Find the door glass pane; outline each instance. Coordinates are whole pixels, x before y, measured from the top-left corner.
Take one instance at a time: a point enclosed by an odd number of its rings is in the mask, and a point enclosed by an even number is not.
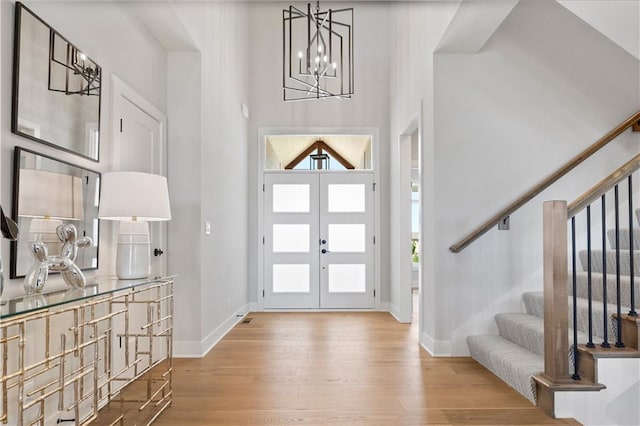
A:
[[[310,212],[310,186],[307,184],[273,184],[273,212],[282,213],[289,213]]]
[[[365,224],[328,224],[328,237],[329,251],[334,252],[365,252]]]
[[[273,224],[273,252],[309,252],[310,226],[309,224]]]
[[[366,291],[366,270],[364,264],[330,264],[328,267],[328,291],[331,293],[348,293],[357,292],[361,293]]]
[[[332,213],[351,212],[365,212],[365,184],[328,184],[328,212]]]
[[[308,293],[310,290],[310,265],[306,264],[273,264],[273,293]]]

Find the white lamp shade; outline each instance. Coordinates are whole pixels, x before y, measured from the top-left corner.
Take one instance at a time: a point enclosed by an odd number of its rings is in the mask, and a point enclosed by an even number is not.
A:
[[[82,220],[84,215],[82,178],[61,173],[29,169],[21,169],[19,175],[19,183],[18,216],[45,218],[53,218],[69,220]]]
[[[130,220],[135,219],[143,221],[157,221],[170,220],[171,216],[167,181],[164,176],[138,172],[119,171],[103,173],[102,177],[100,203],[98,217],[107,220]]]

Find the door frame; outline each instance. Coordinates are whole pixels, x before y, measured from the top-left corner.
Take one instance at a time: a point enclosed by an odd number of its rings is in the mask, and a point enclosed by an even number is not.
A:
[[[115,75],[111,74],[111,132],[112,140],[110,161],[111,159],[111,170],[117,171],[121,170],[120,158],[120,147],[122,143],[120,135],[120,120],[117,118],[122,116],[123,107],[123,99],[134,105],[149,116],[160,125],[159,140],[153,143],[158,150],[158,170],[154,170],[153,173],[167,177],[167,154],[168,149],[167,140],[167,119],[166,115],[145,98]],[[168,227],[167,222],[157,222],[157,224],[149,223],[150,233],[155,225],[161,232],[161,238],[162,246],[167,247],[168,239]],[[117,226],[111,226],[111,241],[117,242]],[[165,259],[160,265],[163,274],[165,274],[168,262],[165,254]],[[110,260],[110,264],[115,263]]]
[[[160,134],[161,139],[158,143],[160,148],[160,169],[154,173],[166,176],[167,168],[167,148],[166,144],[167,138],[167,116],[163,113],[150,102],[116,76],[112,74],[111,79],[112,90],[111,88],[112,100],[111,98],[112,112],[111,118],[112,124],[112,137],[113,141],[112,145],[111,162],[112,170],[119,170],[120,166],[119,157],[120,140],[119,135],[120,134],[119,121],[115,118],[120,116],[123,108],[121,102],[123,98],[135,105],[154,119],[159,122],[161,127]]]
[[[374,311],[388,311],[388,302],[381,303],[380,277],[381,261],[380,250],[381,241],[380,234],[380,203],[379,146],[379,127],[311,127],[307,128],[291,127],[259,127],[258,132],[258,146],[257,179],[258,205],[255,213],[257,217],[257,242],[263,241],[264,232],[264,209],[265,203],[263,187],[264,189],[265,147],[266,137],[277,135],[305,135],[328,134],[361,135],[365,134],[371,136],[373,174],[377,192],[374,198],[374,233],[376,240],[374,247],[374,288],[375,292]],[[258,259],[256,263],[257,291],[257,311],[265,311],[263,294],[265,290],[264,267],[264,244],[258,244]],[[341,311],[344,309],[307,309],[305,311]],[[326,173],[340,173],[338,170]]]
[[[424,240],[425,236],[424,219],[424,174],[425,170],[423,161],[424,143],[423,105],[421,101],[418,109],[399,134],[395,148],[397,153],[397,164],[396,175],[392,177],[392,182],[395,178],[394,189],[399,202],[396,211],[398,215],[397,223],[392,225],[391,232],[395,247],[409,247],[411,240],[411,191],[407,183],[411,181],[411,134],[418,133],[418,166],[420,178],[419,192],[420,206],[420,243],[418,247],[419,264],[418,307],[418,320],[419,336],[422,336],[424,311],[424,302],[423,297],[425,293],[423,279],[425,263],[424,252]],[[391,290],[391,294],[397,293],[401,295],[401,300],[393,301],[396,309],[392,313],[399,322],[411,324],[413,313],[412,286],[411,278],[412,270],[412,263],[409,259],[397,265],[399,270],[391,277],[391,285],[397,288]]]

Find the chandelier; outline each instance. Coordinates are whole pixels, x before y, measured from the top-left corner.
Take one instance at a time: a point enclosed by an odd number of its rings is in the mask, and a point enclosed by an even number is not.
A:
[[[354,93],[353,56],[353,8],[321,11],[318,0],[314,10],[309,2],[306,12],[292,6],[283,10],[283,95],[284,101],[327,98],[334,97],[347,100]]]
[[[49,65],[48,88],[50,90],[64,93],[69,96],[74,94],[92,96],[100,96],[101,76],[102,78],[101,67],[94,62],[83,53],[53,30],[50,30],[49,51]]]

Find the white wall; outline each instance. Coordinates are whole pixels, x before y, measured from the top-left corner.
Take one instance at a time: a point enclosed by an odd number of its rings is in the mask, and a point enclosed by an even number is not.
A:
[[[570,10],[575,14],[637,58],[640,58],[640,26],[637,25],[640,18],[640,3],[636,0],[619,0],[614,2],[605,0],[558,0],[558,3]]]
[[[205,38],[203,62],[203,91],[205,95],[203,105],[203,131],[201,189],[203,219],[212,221],[212,233],[203,246],[203,290],[202,295],[203,311],[202,320],[204,336],[210,335],[218,325],[238,310],[246,310],[248,270],[247,252],[249,203],[248,196],[248,123],[241,113],[241,104],[249,99],[249,75],[250,69],[248,41],[249,23],[246,5],[224,3],[208,9],[208,24],[205,28]]]
[[[388,152],[391,160],[391,233],[391,305],[400,305],[403,301],[401,275],[397,267],[400,263],[400,255],[409,253],[409,247],[403,247],[399,237],[400,225],[399,195],[395,178],[399,175],[399,137],[416,118],[422,123],[420,138],[422,145],[421,154],[422,168],[421,172],[422,226],[420,247],[423,264],[421,289],[423,298],[421,310],[424,320],[422,341],[433,353],[436,322],[435,296],[436,288],[434,276],[436,269],[434,248],[439,228],[434,219],[436,187],[435,165],[436,161],[434,130],[434,61],[433,53],[458,7],[458,2],[415,2],[398,4],[391,8],[391,44],[394,48],[390,61],[392,65],[391,76],[391,140]]]
[[[222,2],[213,4],[176,4],[176,10],[198,47],[199,52],[169,54],[169,74],[170,131],[174,144],[170,147],[169,166],[170,176],[174,176],[176,198],[172,200],[177,207],[169,236],[174,253],[170,261],[170,270],[179,275],[184,287],[176,286],[176,312],[174,341],[177,356],[198,356],[204,354],[235,323],[236,315],[247,312],[247,217],[249,212],[247,189],[248,121],[241,115],[241,104],[249,101],[248,9],[245,3]],[[206,221],[211,222],[211,235],[204,235]]]
[[[258,218],[262,213],[258,208],[258,168],[263,163],[258,157],[259,147],[258,132],[260,128],[324,128],[341,129],[375,127],[379,129],[380,153],[379,163],[375,166],[379,171],[378,194],[381,198],[381,234],[377,239],[381,249],[382,267],[380,280],[382,284],[380,297],[383,302],[389,302],[388,240],[389,212],[388,157],[384,154],[388,151],[389,131],[389,54],[388,21],[389,4],[373,2],[358,2],[354,4],[331,3],[331,8],[354,7],[355,95],[349,100],[332,99],[291,102],[283,103],[281,83],[282,10],[289,7],[289,3],[264,2],[253,2],[250,7],[251,95],[251,111],[249,141],[249,250],[249,301],[257,303],[258,277],[263,272],[258,270]],[[297,7],[306,7],[306,3],[300,3]]]
[[[11,211],[13,147],[20,146],[90,169],[102,172],[109,170],[111,165],[111,115],[110,82],[111,74],[115,74],[141,94],[162,111],[166,111],[166,52],[148,32],[131,15],[124,4],[105,2],[32,2],[27,6],[77,46],[87,52],[103,69],[102,93],[100,162],[96,163],[27,139],[11,133],[11,94],[13,53],[14,2],[10,1],[1,1],[0,6],[2,12],[0,24],[1,40],[1,98],[2,108],[0,136],[2,140],[1,153],[2,188],[1,204],[8,215]],[[114,274],[114,257],[110,239],[111,233],[111,224],[100,223],[100,270],[87,273],[88,278],[97,274],[101,275]],[[16,279],[6,283],[4,298],[23,294],[22,279]],[[2,259],[5,266],[5,276],[8,277],[9,254],[9,241],[2,240]],[[48,290],[67,287],[58,276],[49,278],[47,285]]]
[[[433,150],[425,158],[424,188],[431,188],[424,200],[425,216],[425,240],[434,239],[426,244],[427,273],[423,284],[425,309],[423,342],[440,354],[467,355],[466,335],[494,332],[493,315],[498,312],[522,310],[520,296],[523,291],[542,289],[542,242],[541,221],[542,201],[550,199],[573,199],[637,152],[638,135],[628,132],[511,217],[511,231],[491,231],[459,254],[450,253],[448,247],[637,110],[640,104],[638,97],[639,61],[557,3],[522,0],[478,54],[435,54],[435,97]],[[423,70],[408,63],[412,72]],[[428,163],[430,154],[435,161]]]
[[[603,390],[596,392],[555,392],[555,417],[560,418],[574,418],[581,424],[589,426],[622,425],[640,425],[640,407],[637,402],[640,398],[640,359],[601,358],[596,360],[597,364],[597,382],[607,386]]]
[[[167,89],[169,122],[168,129],[168,174],[170,178],[170,194],[172,213],[172,219],[168,225],[168,244],[171,250],[168,254],[168,272],[179,274],[179,285],[174,286],[174,335],[177,344],[175,348],[177,354],[191,351],[180,346],[180,342],[199,342],[202,338],[202,328],[199,321],[201,314],[201,289],[202,277],[201,234],[200,229],[201,217],[201,165],[200,156],[202,136],[201,127],[202,81],[201,52],[171,52],[168,56],[168,85]],[[193,351],[200,352],[199,344]]]

